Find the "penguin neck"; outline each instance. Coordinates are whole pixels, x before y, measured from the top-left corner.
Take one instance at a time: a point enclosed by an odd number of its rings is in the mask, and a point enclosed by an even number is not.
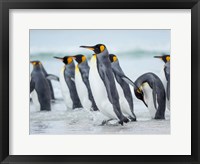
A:
[[[33,70],[36,71],[41,71],[42,70],[40,66],[34,66]]]
[[[87,65],[87,61],[86,60],[80,63],[78,63],[79,68],[80,67],[84,65]]]
[[[119,71],[124,74],[123,70],[122,70],[118,61],[119,60],[116,61],[111,63],[111,66],[115,68]]]
[[[170,65],[170,61],[169,61],[164,64],[166,65]]]
[[[95,53],[90,60],[90,68],[92,68],[96,67],[97,61],[97,55]]]
[[[41,68],[44,74],[47,75],[48,74],[44,68],[43,65],[40,65]]]
[[[109,54],[107,49],[104,50],[104,51],[96,55],[98,60],[109,60]]]
[[[111,63],[112,65],[113,66],[120,67],[119,63],[120,62],[116,61]]]
[[[75,66],[74,62],[69,63],[71,64],[66,64],[65,67],[67,69],[75,69]]]
[[[81,69],[89,67],[88,63],[89,62],[85,61],[83,62],[82,62],[76,65]]]

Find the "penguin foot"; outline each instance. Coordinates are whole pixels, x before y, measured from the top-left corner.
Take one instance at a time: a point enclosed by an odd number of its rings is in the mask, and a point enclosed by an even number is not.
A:
[[[155,118],[153,119],[160,120],[164,120],[166,118],[164,117],[155,116]]]
[[[163,114],[159,114],[157,112],[154,118],[154,119],[158,119],[156,120],[161,119],[165,119],[165,116]]]
[[[107,124],[107,120],[103,120],[101,124],[101,126],[105,126],[103,125]]]
[[[137,120],[137,119],[130,116],[127,118],[132,122],[138,121]]]
[[[122,125],[123,127],[123,123],[128,123],[129,121],[129,119],[125,117],[123,117],[118,123]]]
[[[108,120],[103,120],[101,126],[107,125],[109,121],[113,120],[114,119],[110,119]]]
[[[99,109],[97,108],[93,108],[93,111],[99,111]]]
[[[95,107],[91,107],[90,110],[91,111],[99,111],[99,109]]]
[[[123,126],[123,121],[122,121],[117,122]]]
[[[124,117],[122,121],[126,123],[130,122],[129,121],[129,119],[125,117]]]
[[[48,112],[52,110],[50,109],[45,109],[47,108],[43,109],[43,108],[39,110],[42,112]]]

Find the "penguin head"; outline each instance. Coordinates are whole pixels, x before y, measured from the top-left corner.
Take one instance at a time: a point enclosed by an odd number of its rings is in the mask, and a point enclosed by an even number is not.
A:
[[[35,61],[30,61],[30,63],[34,66],[32,67],[36,67],[41,65],[43,64],[39,61],[37,60]]]
[[[73,62],[73,58],[70,56],[66,56],[62,58],[60,57],[53,57],[55,58],[62,61],[63,63],[67,65],[68,64],[72,63]]]
[[[147,105],[144,100],[144,94],[141,88],[142,87],[137,87],[136,89],[134,86],[134,92],[136,97],[142,101],[143,101],[143,102],[147,107]]]
[[[86,61],[86,56],[81,54],[79,54],[71,57],[74,59],[75,59],[78,64],[82,63],[82,62]]]
[[[170,55],[163,55],[161,56],[154,56],[154,58],[159,58],[160,59],[165,63],[169,62],[170,60]]]
[[[117,56],[113,54],[109,54],[109,58],[111,62],[112,64],[112,62],[116,62],[118,60]]]
[[[98,44],[94,46],[79,46],[82,48],[86,48],[90,50],[93,50],[95,54],[98,54],[102,52],[106,49],[106,46],[103,44]]]
[[[139,88],[134,88],[134,90],[135,94],[138,99],[143,100],[143,91]]]

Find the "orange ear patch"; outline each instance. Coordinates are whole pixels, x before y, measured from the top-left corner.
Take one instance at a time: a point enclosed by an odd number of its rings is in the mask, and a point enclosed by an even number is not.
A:
[[[84,56],[82,56],[82,61],[83,63],[86,59],[86,57]]]
[[[103,45],[100,46],[100,51],[103,52],[105,48],[105,46]]]
[[[170,56],[167,56],[166,59],[167,62],[170,61]]]
[[[67,61],[68,63],[68,64],[72,63],[73,59],[72,57],[68,57]]]
[[[117,57],[115,56],[113,56],[113,60],[114,62],[117,61]]]

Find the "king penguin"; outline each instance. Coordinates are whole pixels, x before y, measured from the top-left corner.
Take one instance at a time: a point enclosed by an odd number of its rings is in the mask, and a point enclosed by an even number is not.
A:
[[[62,58],[58,57],[53,57],[60,60],[65,64],[61,70],[60,75],[60,81],[62,94],[67,108],[68,109],[82,108],[82,105],[79,98],[76,87],[75,82],[75,65],[73,61],[73,58],[69,56],[66,56]]]
[[[165,88],[166,94],[166,101],[167,107],[170,111],[170,55],[164,55],[160,56],[155,56],[153,57],[161,59],[165,64],[164,65],[164,67],[161,71],[162,81]]]
[[[75,62],[79,63],[76,65],[75,76],[75,82],[77,90],[81,103],[82,104],[84,108],[95,111],[97,111],[99,110],[96,104],[93,96],[92,93],[89,81],[89,72],[90,68],[87,61],[86,56],[81,54],[79,54],[72,57],[77,61]]]
[[[119,99],[122,112],[122,113],[132,121],[136,121],[136,117],[134,113],[134,108],[133,99],[129,84],[122,78],[121,79],[122,75],[125,76],[124,72],[123,71],[120,66],[119,61],[116,55],[112,54],[109,54],[109,58],[111,62],[111,66],[115,77],[117,89],[119,94]]]
[[[137,86],[133,88],[135,89],[134,90],[135,94],[138,99],[142,100],[149,110],[152,117],[152,118],[157,119],[165,119],[165,113],[166,101],[165,90],[161,80],[160,80],[158,76],[153,73],[146,73],[142,75],[133,83]]]
[[[122,126],[124,122],[126,124],[129,120],[122,114],[121,109],[119,102],[119,97],[116,86],[112,69],[110,60],[109,59],[109,54],[107,49],[105,45],[101,44],[98,44],[94,46],[80,46],[80,47],[89,49],[94,51],[94,53],[95,53],[91,59],[90,66],[89,79],[93,95],[96,103],[100,112],[106,116],[110,119],[117,119]]]
[[[41,67],[41,62],[39,61],[33,61],[29,62],[33,65],[33,69],[31,75],[30,87],[30,91],[32,99],[33,102],[36,107],[37,108],[41,108],[38,110],[43,111],[50,111],[51,109],[51,103],[50,105],[51,97],[51,91],[47,80],[45,76]]]
[[[47,76],[47,81],[49,85],[51,93],[51,98],[54,102],[55,98],[54,92],[51,80],[54,80],[59,81],[59,79],[56,75],[50,74],[48,74],[44,67],[42,63],[40,61],[41,64],[40,65],[41,69],[43,72],[45,76],[46,78]]]

